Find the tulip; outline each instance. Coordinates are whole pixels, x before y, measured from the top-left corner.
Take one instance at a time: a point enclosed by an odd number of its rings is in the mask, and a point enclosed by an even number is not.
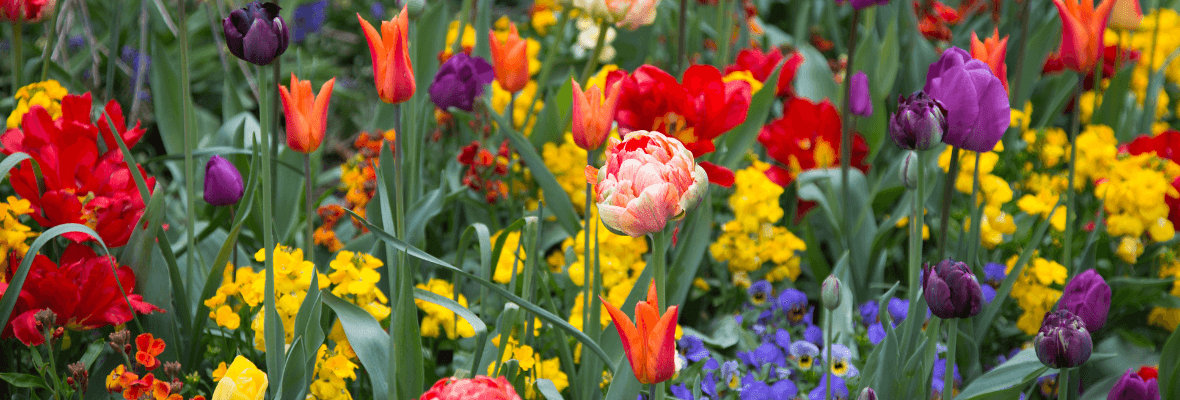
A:
[[[477,399],[500,400],[521,400],[520,396],[516,392],[514,387],[503,376],[492,378],[485,376],[476,376],[469,379],[461,379],[452,377],[442,378],[420,397],[420,400],[456,400]]]
[[[634,30],[642,26],[650,25],[654,22],[657,10],[658,0],[605,0],[606,6],[609,12],[616,22],[616,25],[630,30]]]
[[[244,193],[243,180],[239,172],[233,164],[221,156],[215,155],[206,163],[204,187],[204,198],[207,203],[216,206],[224,206],[236,204],[242,197]]]
[[[898,109],[890,118],[889,133],[894,142],[901,148],[907,150],[927,150],[933,148],[938,142],[942,141],[943,134],[947,128],[946,109],[940,101],[931,98],[923,91],[913,92],[909,98],[898,97]]]
[[[390,21],[382,21],[380,33],[357,13],[357,17],[361,24],[370,50],[376,87],[380,98],[387,103],[398,104],[409,100],[413,95],[416,89],[413,68],[409,58],[407,41],[408,25],[407,7],[403,7],[402,11]]]
[[[56,0],[0,0],[0,21],[40,22],[46,15],[49,15],[55,6]]]
[[[982,306],[982,294],[980,286],[971,270],[965,263],[947,259],[932,267],[928,263],[923,267],[922,276],[924,297],[934,315],[944,319],[959,318],[968,318],[979,313]]]
[[[576,80],[571,79],[573,90],[573,117],[572,133],[575,143],[580,147],[587,150],[595,150],[599,148],[610,133],[615,117],[618,101],[621,80],[617,80],[607,88],[604,94],[597,85],[592,85],[584,92]]]
[[[268,383],[267,375],[256,367],[252,362],[239,354],[230,365],[216,387],[211,399],[258,400],[264,399]]]
[[[472,57],[464,53],[458,53],[449,58],[438,70],[431,85],[428,90],[430,97],[437,107],[444,110],[453,107],[469,112],[473,111],[475,99],[483,95],[486,86],[494,80],[493,67],[483,58],[476,56]]]
[[[602,303],[607,309],[622,340],[624,350],[634,373],[638,381],[645,384],[654,384],[671,379],[676,370],[675,366],[676,350],[675,335],[678,306],[670,306],[661,317],[658,313],[659,306],[654,280],[649,287],[646,301],[641,301],[636,304],[634,325],[624,313],[603,298]]]
[[[287,144],[294,150],[304,153],[311,153],[319,147],[323,139],[326,127],[328,106],[332,94],[335,78],[330,79],[322,85],[318,95],[312,92],[311,82],[298,80],[292,72],[290,90],[280,85],[279,88],[287,123]]]
[[[1107,396],[1107,400],[1159,400],[1161,396],[1159,389],[1158,380],[1154,373],[1155,369],[1144,367],[1137,373],[1129,368],[1116,383]],[[1145,374],[1145,370],[1153,373]]]
[[[1093,331],[1099,330],[1106,321],[1111,304],[1111,289],[1102,276],[1098,274],[1094,269],[1086,271],[1072,279],[1065,287],[1058,304],[1059,309],[1069,310],[1083,320],[1088,330]]]
[[[946,111],[947,128],[944,132],[942,141],[950,145],[977,152],[991,151],[1009,126],[1011,114],[1007,90],[984,62],[972,59],[965,50],[955,47],[945,50],[940,59],[929,67],[924,92],[932,98],[941,102]]]
[[[1109,23],[1110,27],[1125,30],[1133,30],[1138,28],[1143,18],[1141,7],[1139,0],[1115,0]]]
[[[890,0],[851,0],[850,2],[855,10],[859,10],[875,5],[887,5]],[[845,0],[837,0],[837,4],[842,4]]]
[[[680,141],[657,132],[641,131],[631,131],[622,140],[612,137],[608,140],[605,165],[600,170],[587,165],[585,173],[588,182],[595,184],[596,201],[603,224],[613,233],[638,237],[663,230],[669,221],[679,219],[703,197],[708,187],[708,180],[705,170],[695,163],[692,155]]]
[[[877,396],[874,389],[867,387],[862,390],[862,391],[858,397],[858,400],[877,400]]]
[[[502,88],[511,93],[516,93],[525,87],[529,79],[529,58],[527,54],[527,42],[520,38],[516,25],[511,24],[505,41],[498,40],[494,32],[489,32],[489,38],[496,79]]]
[[[1067,310],[1059,310],[1046,314],[1040,330],[1034,341],[1034,347],[1039,360],[1047,366],[1054,368],[1071,368],[1079,366],[1089,359],[1093,346],[1090,335],[1082,319]]]
[[[973,58],[985,62],[989,67],[995,76],[997,76],[1003,85],[1006,92],[1008,90],[1007,71],[1007,66],[1005,62],[1006,45],[1009,37],[1007,35],[1000,39],[997,27],[994,31],[992,36],[981,42],[975,32],[972,32],[971,54]]]
[[[821,298],[823,306],[829,310],[833,310],[839,307],[842,299],[841,296],[841,281],[833,275],[829,275],[822,283],[821,292]]]
[[[268,65],[284,53],[288,46],[289,36],[288,28],[278,12],[282,9],[276,4],[253,1],[241,9],[235,10],[228,17],[223,20],[223,28],[228,48],[233,55],[243,60],[259,66]]]
[[[852,76],[850,82],[850,106],[851,112],[855,115],[863,117],[869,117],[873,111],[872,101],[869,90],[867,77],[862,70]]]
[[[1059,53],[1066,68],[1081,73],[1087,73],[1093,70],[1098,61],[1099,54],[1103,51],[1103,41],[1104,33],[1116,0],[1104,0],[1095,8],[1091,0],[1054,0],[1062,21],[1062,41]]]
[[[916,189],[917,184],[918,172],[917,162],[919,161],[917,153],[913,151],[907,151],[903,159],[900,171],[900,179],[906,189]]]

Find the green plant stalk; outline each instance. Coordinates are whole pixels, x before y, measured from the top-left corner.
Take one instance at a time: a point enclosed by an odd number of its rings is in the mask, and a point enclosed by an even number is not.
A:
[[[1062,264],[1066,266],[1067,271],[1073,271],[1074,267],[1072,260],[1073,230],[1076,224],[1075,217],[1076,212],[1075,205],[1075,192],[1074,188],[1077,153],[1077,138],[1079,134],[1081,96],[1084,80],[1084,76],[1079,72],[1078,85],[1075,94],[1074,112],[1071,118],[1071,146],[1069,163],[1068,184],[1066,191],[1066,224],[1063,243],[1064,247]]]
[[[305,153],[304,162],[305,186],[305,205],[306,227],[306,259],[314,263],[315,261],[314,253],[315,249],[314,236],[313,205],[313,182],[310,164],[310,153]]]
[[[849,179],[852,142],[852,131],[854,122],[850,106],[851,102],[851,87],[850,83],[851,71],[854,65],[855,48],[857,43],[857,33],[859,21],[859,11],[854,9],[852,16],[852,22],[849,29],[850,41],[848,51],[848,69],[843,80],[841,93],[843,94],[842,109],[842,124],[840,158],[841,178],[841,203],[842,213],[841,222],[845,248],[848,250],[849,264],[852,268],[856,265],[851,248],[852,227],[850,218],[851,202]]]
[[[677,34],[678,41],[676,57],[673,63],[675,75],[680,75],[682,71],[682,64],[684,61],[686,53],[687,40],[687,31],[686,27],[687,23],[687,14],[688,0],[680,0]]]
[[[720,29],[717,40],[718,49],[718,56],[714,63],[720,68],[724,69],[724,67],[729,61],[731,46],[730,36],[733,29],[733,0],[722,0],[719,6],[718,18],[722,20],[719,24]]]
[[[191,117],[189,59],[189,47],[187,31],[187,8],[184,0],[180,0],[178,4],[179,25],[182,30],[178,36],[180,43],[180,64],[182,107],[182,127],[184,142],[184,175],[186,195],[185,197],[187,217],[186,225],[188,254],[186,258],[187,278],[185,284],[188,292],[192,292],[194,288],[188,286],[195,282],[194,276],[196,267],[195,202],[195,179],[193,152],[193,133],[191,129]],[[114,51],[112,47],[112,56]]]
[[[1070,368],[1064,368],[1060,369],[1058,379],[1058,400],[1068,400],[1071,394],[1069,378]]]
[[[1018,15],[1021,21],[1020,39],[1018,42],[1016,55],[1018,59],[1016,73],[1011,83],[1011,94],[1019,96],[1024,73],[1025,57],[1027,46],[1029,30],[1029,20],[1028,16],[1030,7],[1030,2],[1022,2],[1022,6]],[[1022,105],[1016,103],[1012,108],[1022,109]]]
[[[450,44],[452,54],[456,54],[462,51],[462,43],[463,33],[467,25],[468,21],[473,15],[474,9],[472,6],[472,0],[464,0],[462,4],[460,13],[458,18],[459,22],[458,33],[454,42]]]
[[[958,327],[959,319],[954,318],[947,321],[948,342],[947,349],[946,362],[944,372],[944,385],[942,398],[947,399],[952,399],[954,394],[954,375],[953,373],[956,360],[956,349],[958,333]]]
[[[832,310],[828,310],[825,325],[824,333],[825,337],[824,341],[825,347],[825,353],[824,357],[825,363],[825,370],[821,372],[821,376],[826,374],[830,376],[826,380],[825,394],[824,399],[827,400],[831,398],[832,391],[832,380],[831,375],[834,363],[831,357],[833,321],[834,318]]]
[[[556,38],[555,42],[547,47],[545,59],[536,81],[539,85],[543,85],[548,81],[558,50],[564,42],[565,32],[565,28],[568,23],[570,11],[567,7],[562,13],[559,21],[556,26]],[[533,117],[534,113],[531,111],[535,109],[537,103],[541,98],[539,89],[534,94],[523,124],[526,128]]]
[[[936,259],[940,260],[944,259],[946,255],[947,237],[949,230],[948,226],[952,192],[955,188],[959,167],[959,158],[960,148],[956,146],[952,146],[949,169],[945,178],[942,196],[940,216],[940,230],[937,255]]]
[[[590,334],[594,334],[589,328],[590,314],[593,291],[593,280],[596,280],[597,276],[591,274],[592,269],[591,242],[591,212],[593,204],[593,184],[586,182],[583,222],[584,248],[583,269],[583,284],[585,291],[583,304],[584,308],[583,313],[583,330]],[[587,166],[594,166],[594,151],[587,150]]]
[[[943,319],[935,317],[931,319],[926,328],[927,341],[924,355],[925,365],[933,366],[936,358],[937,347],[936,343],[939,336],[940,329]],[[931,384],[923,378],[923,396],[920,398],[930,398]],[[953,376],[953,368],[952,373]]]
[[[967,243],[967,254],[964,260],[970,265],[976,265],[975,261],[981,241],[980,237],[983,217],[982,212],[985,202],[981,202],[977,199],[980,192],[980,172],[979,172],[982,153],[976,152],[975,155],[971,200],[971,223],[969,238],[971,242]]]
[[[106,85],[104,98],[110,99],[112,96],[111,92],[113,87],[112,82],[114,82],[115,69],[115,52],[119,47],[123,16],[122,10],[124,1],[114,1],[115,7],[113,30],[111,30],[110,39],[108,46],[108,62],[105,81]],[[182,28],[187,26],[184,14],[183,6],[181,6],[181,12],[180,25]],[[186,38],[182,38],[182,44],[188,41]],[[182,92],[184,87],[188,83],[182,83]],[[182,46],[182,52],[186,50]],[[183,33],[187,33],[186,29]]]
[[[603,47],[604,48],[607,32],[610,28],[610,24],[604,19],[599,26],[599,33],[597,37],[595,47],[579,79],[583,86],[588,85],[588,80],[597,68]],[[553,63],[549,63],[546,65],[550,65]]]
[[[665,310],[668,308],[666,292],[666,258],[670,240],[670,231],[667,227],[656,232],[652,233],[653,243],[653,249],[649,263],[653,269],[653,273],[659,305],[657,311],[662,316]]]
[[[12,55],[13,67],[13,86],[12,90],[14,94],[23,86],[22,78],[23,76],[23,23],[19,19],[13,22],[11,26],[13,31],[13,51]]]
[[[58,392],[62,387],[60,378],[57,373],[56,362],[52,343],[53,341],[53,333],[51,329],[47,327],[43,333],[45,340],[44,344],[47,352],[48,363],[50,367],[48,375],[52,377],[53,381],[53,393],[56,398],[61,398],[61,396]]]
[[[406,335],[410,343],[401,343],[400,351],[419,351],[417,356],[411,356],[411,365],[404,365],[399,369],[406,387],[402,388],[402,396],[406,398],[418,397],[423,386],[424,379],[424,372],[423,361],[419,350],[422,346],[421,337],[418,333],[417,320],[417,307],[414,302],[413,295],[413,284],[414,274],[412,269],[407,266],[406,251],[397,251],[399,275],[399,312],[404,313],[408,319],[414,321],[413,327],[401,327],[400,329],[412,329],[415,334]],[[402,104],[395,105],[396,127],[394,158],[395,191],[393,195],[395,220],[398,237],[404,240],[406,236],[406,220],[405,178],[403,174],[403,167],[404,158],[403,149],[405,142],[403,132],[403,121]],[[391,345],[391,352],[396,348]],[[391,362],[396,358],[390,358]]]
[[[267,116],[273,104],[268,104],[269,97],[274,96],[273,89],[267,82],[266,75],[259,66],[258,76],[261,100],[259,100],[261,125],[259,134],[261,138],[262,170],[261,182],[262,202],[260,207],[262,216],[263,244],[266,255],[264,262],[265,277],[264,298],[264,325],[266,354],[265,358],[269,382],[281,382],[282,366],[284,343],[274,343],[273,337],[283,338],[286,334],[278,333],[277,329],[283,329],[277,312],[274,282],[274,266],[275,234],[272,228],[273,222],[273,209],[272,186],[276,183],[266,177],[270,177],[274,166],[274,161],[267,149],[270,148],[272,138],[270,134],[271,125],[277,122]],[[270,388],[271,397],[277,397],[280,385],[272,384]]]
[[[52,23],[45,25],[46,40],[46,44],[42,54],[42,67],[40,77],[40,81],[46,81],[49,68],[51,51],[53,47],[56,36],[55,32],[55,28],[57,25],[57,20],[61,13],[59,12],[54,12],[54,17]]]
[[[921,267],[922,243],[922,230],[924,223],[924,205],[923,201],[925,174],[924,168],[927,161],[926,151],[917,151],[917,181],[912,204],[910,221],[908,270],[909,282],[909,298],[912,304],[917,304],[919,289],[919,275]]]

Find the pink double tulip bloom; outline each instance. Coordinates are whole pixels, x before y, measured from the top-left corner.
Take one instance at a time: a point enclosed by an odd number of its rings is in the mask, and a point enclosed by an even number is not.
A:
[[[613,137],[609,139],[606,151],[606,163],[600,170],[588,165],[585,171],[588,182],[594,183],[597,206],[604,225],[614,233],[637,237],[663,230],[669,222],[680,218],[702,198],[708,188],[708,179],[705,170],[696,164],[692,155],[680,141],[657,132],[641,131],[631,131],[621,141]]]

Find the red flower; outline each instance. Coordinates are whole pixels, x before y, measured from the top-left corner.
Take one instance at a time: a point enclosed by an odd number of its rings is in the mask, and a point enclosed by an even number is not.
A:
[[[0,136],[0,152],[7,154],[22,152],[29,154],[42,169],[44,192],[40,190],[30,162],[24,162],[12,173],[11,182],[17,194],[30,201],[34,212],[31,216],[45,229],[69,222],[83,224],[96,230],[108,247],[116,247],[125,245],[145,206],[110,128],[110,122],[129,148],[137,143],[145,132],[136,124],[135,128],[127,129],[120,106],[112,100],[105,108],[105,112],[97,123],[91,120],[91,97],[88,93],[82,96],[68,95],[62,100],[62,117],[54,121],[43,108],[34,106],[22,119],[22,130],[12,129]],[[75,243],[91,240],[88,235],[74,232],[64,235]],[[98,140],[101,135],[107,151],[99,155]],[[146,183],[151,191],[154,187],[155,179],[147,176]]]
[[[1145,381],[1152,379],[1158,379],[1158,368],[1144,365],[1137,371],[1137,375],[1138,375]]]
[[[163,339],[154,338],[151,333],[144,333],[137,336],[136,341],[137,351],[135,356],[136,362],[142,365],[148,370],[152,370],[156,368],[160,365],[159,361],[156,357],[162,353],[165,348],[165,343]]]
[[[957,10],[938,1],[933,1],[932,7],[928,9],[921,6],[920,2],[914,2],[913,5],[919,19],[919,30],[927,39],[934,40],[950,41],[952,36],[948,25],[958,24],[961,20],[961,16]]]
[[[1133,155],[1154,152],[1158,157],[1180,163],[1180,131],[1169,130],[1154,136],[1141,136],[1119,149]],[[1176,226],[1180,226],[1180,198],[1165,196],[1164,200],[1169,207],[1169,220]],[[1173,187],[1180,192],[1180,176],[1171,183]]]
[[[1140,58],[1140,52],[1135,50],[1119,48],[1115,45],[1105,46],[1102,58],[1103,63],[1102,70],[1102,76],[1108,78],[1114,75],[1116,67],[1136,64]],[[1043,65],[1043,74],[1050,74],[1066,70],[1066,63],[1059,52],[1052,54],[1048,57]],[[1090,90],[1093,88],[1094,76],[1094,69],[1090,68],[1086,73],[1086,77],[1084,81],[1083,90]],[[1072,101],[1067,104],[1073,105]]]
[[[162,310],[144,301],[140,295],[134,293],[136,279],[133,271],[129,267],[117,265],[113,257],[98,257],[91,248],[81,244],[71,243],[62,254],[60,262],[56,264],[44,255],[36,255],[10,318],[0,337],[16,337],[23,343],[30,346],[43,344],[44,339],[34,318],[36,312],[49,308],[57,314],[56,324],[75,330],[86,330],[125,323],[133,317],[133,312],[144,314]],[[8,284],[0,281],[0,296],[8,289]],[[9,265],[17,265],[16,254],[10,254]],[[6,277],[8,282],[12,281],[13,270],[9,269]],[[120,286],[129,295],[124,298]]]
[[[765,82],[778,64],[785,58],[780,48],[775,48],[765,54],[758,48],[743,49],[738,55],[734,64],[726,67],[725,74],[737,71],[749,71],[754,78],[761,82]],[[793,52],[782,68],[776,87],[776,96],[783,97],[793,97],[794,95],[791,85],[798,69],[802,65],[804,58],[800,52]]]
[[[750,85],[743,81],[724,82],[720,71],[709,65],[694,65],[684,72],[683,84],[667,73],[652,65],[643,65],[630,75],[623,78],[616,117],[621,135],[638,130],[655,131],[680,140],[695,158],[715,151],[713,139],[727,132],[745,121],[751,99]],[[709,173],[710,181],[719,184],[732,184],[732,180],[726,183],[724,174]],[[701,163],[707,170],[717,171],[725,168],[707,163]]]
[[[784,116],[765,126],[757,138],[767,149],[768,155],[781,165],[773,165],[766,173],[771,180],[781,186],[788,187],[801,172],[813,169],[840,166],[839,156],[841,141],[841,121],[838,113],[831,103],[826,100],[818,104],[803,98],[794,98],[785,105]],[[868,153],[868,144],[858,135],[854,135],[852,158],[852,166],[865,172],[869,167],[863,162]]]

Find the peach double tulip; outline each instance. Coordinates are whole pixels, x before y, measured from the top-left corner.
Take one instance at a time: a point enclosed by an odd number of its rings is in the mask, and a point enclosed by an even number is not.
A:
[[[610,13],[614,17],[617,26],[623,27],[630,30],[634,30],[642,26],[650,25],[654,22],[657,10],[658,0],[605,0],[606,6]]]
[[[618,102],[621,80],[615,82],[606,89],[605,93],[596,85],[592,85],[584,92],[576,80],[572,80],[573,96],[572,134],[576,145],[589,151],[598,149],[606,139],[611,130]]]
[[[1007,71],[1007,67],[1005,62],[1006,54],[1006,47],[1009,36],[1000,37],[997,28],[992,35],[981,42],[975,32],[972,32],[971,50],[971,54],[973,58],[984,62],[988,65],[994,75],[998,77],[1003,85],[1006,91],[1008,90]]]
[[[387,103],[398,104],[408,100],[412,97],[416,89],[414,73],[408,52],[407,34],[408,30],[408,21],[407,8],[403,7],[402,11],[390,21],[382,21],[380,33],[357,13],[357,17],[361,24],[371,53],[375,83],[380,98]]]
[[[596,202],[603,224],[614,233],[637,237],[661,231],[669,222],[680,218],[702,198],[708,187],[708,179],[705,170],[695,163],[693,156],[680,141],[658,132],[642,131],[632,131],[626,135],[622,141],[613,137],[609,139],[606,151],[606,163],[600,170],[588,165],[585,171],[588,182],[595,184]]]
[[[312,90],[311,82],[298,80],[292,72],[291,78],[290,89],[279,84],[280,94],[287,123],[287,145],[294,150],[304,153],[314,152],[320,145],[325,134],[327,119],[327,112],[334,85],[335,77],[322,84],[318,96]]]
[[[1098,61],[1099,55],[1103,50],[1103,35],[1116,0],[1103,0],[1096,8],[1090,0],[1054,0],[1063,24],[1062,41],[1060,51],[1060,56],[1066,68],[1078,72],[1087,73],[1093,70]]]
[[[675,361],[676,355],[675,333],[678,310],[677,306],[670,306],[662,316],[658,313],[659,306],[654,280],[649,287],[646,301],[639,301],[636,305],[634,325],[624,313],[603,298],[602,303],[607,309],[622,340],[623,347],[637,380],[645,385],[666,381],[672,378],[676,371]]]
[[[511,24],[505,40],[503,42],[497,39],[494,31],[488,32],[494,68],[495,78],[502,88],[511,93],[516,93],[525,87],[529,79],[529,58],[527,52],[527,41],[521,38],[515,24]]]

